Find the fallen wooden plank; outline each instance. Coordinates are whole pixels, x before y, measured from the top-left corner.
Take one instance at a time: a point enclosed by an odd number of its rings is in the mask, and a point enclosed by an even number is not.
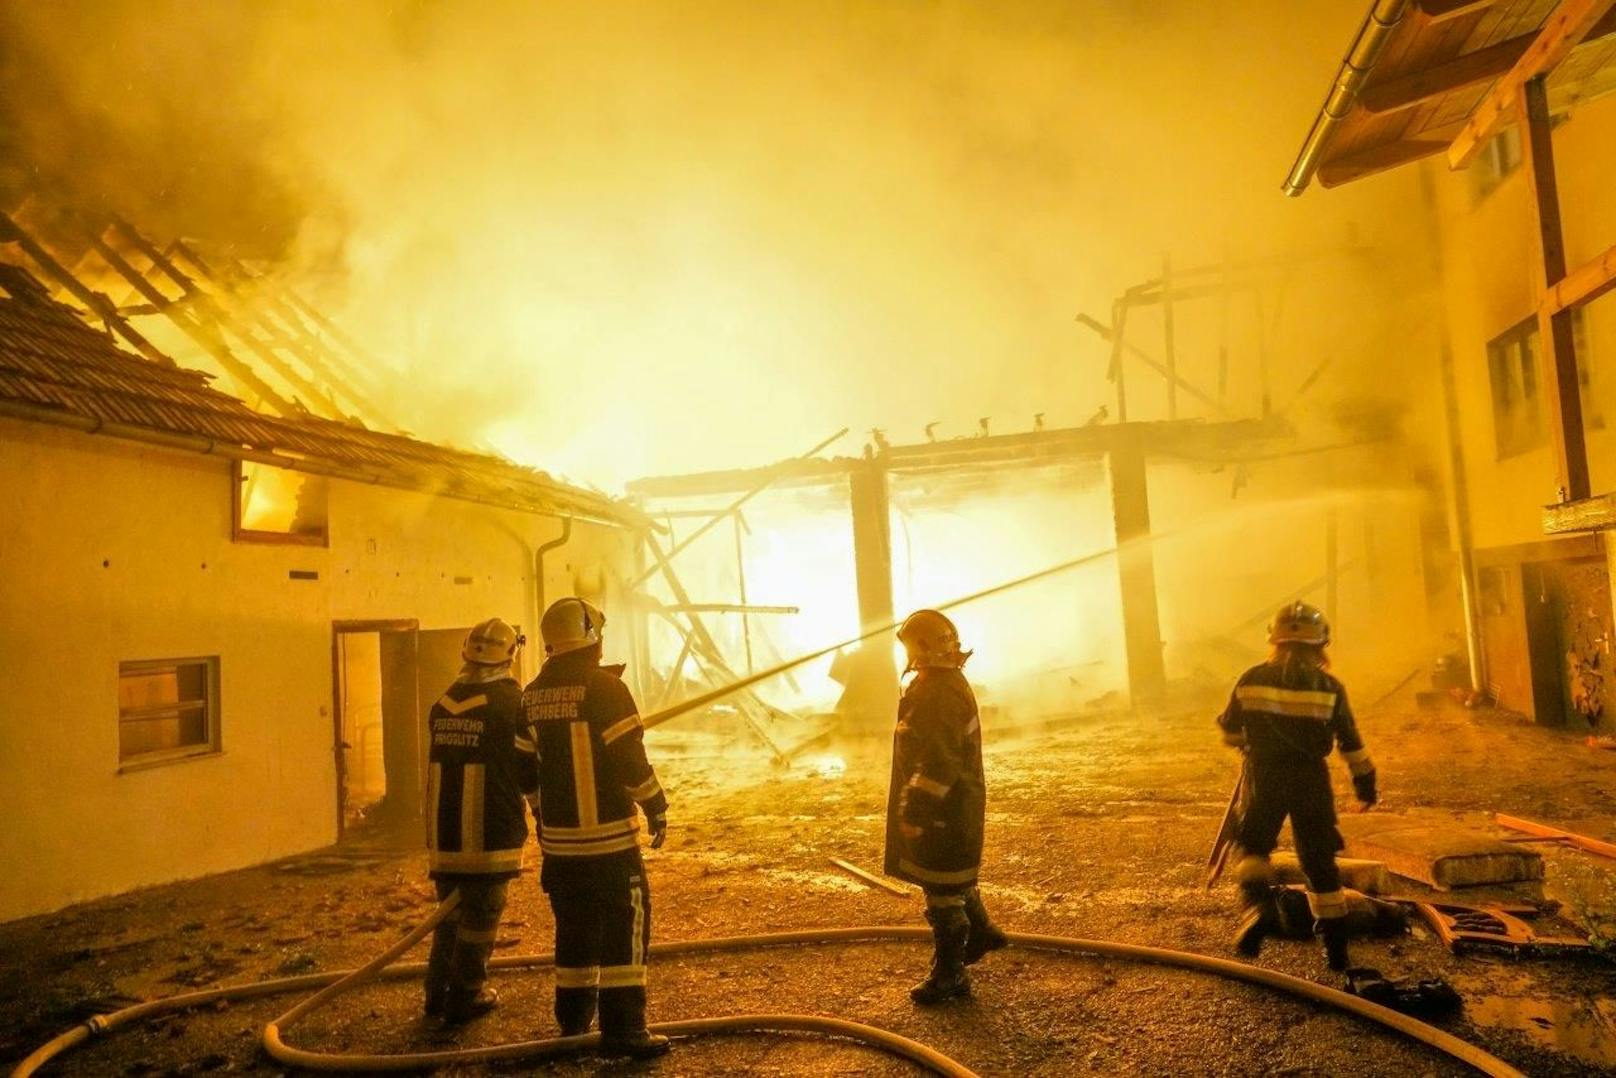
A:
[[[867,871],[847,861],[835,857],[829,858],[831,864],[847,872],[857,878],[869,884],[883,889],[900,897],[909,897],[910,891],[902,886]]]
[[[1616,858],[1616,844],[1546,825],[1495,812],[1495,822],[1508,829],[1517,831],[1540,838],[1565,841],[1582,850],[1610,858]]]

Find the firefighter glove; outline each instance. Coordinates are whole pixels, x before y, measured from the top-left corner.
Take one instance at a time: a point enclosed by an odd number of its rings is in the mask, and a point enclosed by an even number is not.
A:
[[[665,812],[649,818],[649,825],[652,837],[649,848],[660,849],[663,845],[667,836],[667,817]]]
[[[1376,773],[1372,770],[1362,775],[1353,776],[1352,781],[1356,798],[1366,807],[1371,806],[1377,802]]]

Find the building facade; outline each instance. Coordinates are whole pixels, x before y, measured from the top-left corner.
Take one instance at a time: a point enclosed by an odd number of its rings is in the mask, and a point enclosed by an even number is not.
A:
[[[598,598],[633,550],[633,531],[616,504],[504,462],[386,436],[381,444],[398,459],[365,475],[344,453],[341,430],[261,417],[192,376],[134,357],[13,277],[13,296],[0,300],[0,481],[12,525],[0,530],[0,682],[7,686],[0,712],[0,863],[0,921],[99,896],[263,862],[331,844],[346,824],[383,811],[406,821],[418,810],[421,715],[459,668],[458,646],[468,626],[495,615],[535,632],[541,603],[584,586]],[[247,488],[278,483],[299,505],[282,525],[255,518]],[[261,463],[278,457],[319,474]],[[228,424],[244,424],[234,442],[219,436]]]

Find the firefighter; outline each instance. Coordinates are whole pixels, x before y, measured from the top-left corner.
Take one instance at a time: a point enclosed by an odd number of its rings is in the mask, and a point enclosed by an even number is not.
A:
[[[458,889],[461,898],[455,911],[435,929],[425,982],[426,1015],[461,1024],[496,1007],[498,994],[484,983],[509,880],[520,873],[528,831],[523,798],[537,793],[538,759],[521,707],[521,687],[512,675],[512,665],[525,639],[504,621],[494,617],[473,628],[462,645],[463,671],[431,708],[428,721],[430,737],[426,813],[430,871],[440,902]]]
[[[654,849],[662,846],[667,833],[667,799],[646,756],[637,705],[621,678],[623,667],[601,665],[604,613],[581,598],[564,598],[551,605],[540,621],[547,660],[521,698],[539,750],[541,885],[551,901],[555,924],[555,1015],[563,1036],[583,1034],[591,1027],[598,1005],[602,1049],[609,1054],[648,1059],[668,1051],[669,1040],[646,1029],[646,957],[650,933],[650,894],[639,847],[636,804],[647,818]]]
[[[1235,870],[1242,897],[1242,917],[1234,943],[1239,954],[1255,958],[1264,938],[1279,927],[1272,897],[1273,873],[1269,860],[1284,820],[1290,818],[1298,859],[1307,880],[1307,898],[1330,970],[1341,971],[1348,967],[1346,915],[1348,911],[1335,856],[1344,845],[1337,827],[1333,792],[1327,762],[1333,747],[1339,749],[1350,771],[1356,796],[1365,810],[1377,802],[1376,773],[1359,733],[1342,683],[1329,673],[1326,649],[1331,641],[1330,627],[1320,610],[1298,600],[1280,608],[1269,628],[1270,658],[1241,676],[1219,721],[1225,742],[1246,753],[1243,808],[1235,839],[1241,854]]]
[[[917,884],[925,892],[926,916],[934,934],[934,956],[929,976],[909,993],[918,1004],[931,1005],[971,993],[967,967],[1010,941],[990,920],[977,888],[985,819],[985,795],[979,715],[974,695],[962,669],[971,652],[963,651],[954,624],[937,610],[921,610],[909,615],[897,632],[908,656],[904,674],[914,673],[899,702],[888,803],[884,869],[890,875]]]

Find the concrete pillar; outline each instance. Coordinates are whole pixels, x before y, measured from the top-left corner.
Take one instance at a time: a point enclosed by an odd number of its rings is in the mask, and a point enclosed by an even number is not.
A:
[[[1118,547],[1118,567],[1130,694],[1135,704],[1159,698],[1166,687],[1152,549],[1148,541],[1151,532],[1145,452],[1137,440],[1129,438],[1114,444],[1109,456],[1113,513]]]
[[[887,474],[879,460],[871,458],[849,472],[849,490],[857,592],[861,630],[866,632],[892,623],[895,618],[891,561],[890,519]],[[866,642],[845,666],[844,694],[837,709],[863,727],[889,728],[895,715],[899,680],[889,635],[880,635]]]

